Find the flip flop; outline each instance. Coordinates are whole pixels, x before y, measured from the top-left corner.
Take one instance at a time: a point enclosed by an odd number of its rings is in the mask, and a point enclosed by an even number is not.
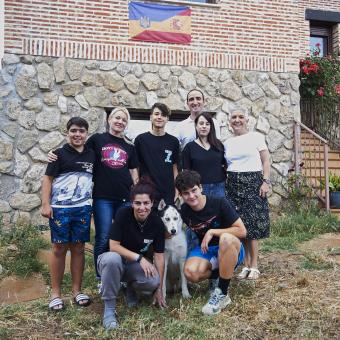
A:
[[[50,301],[48,306],[50,310],[54,312],[58,312],[64,310],[65,308],[63,300],[59,297],[55,297]],[[57,307],[60,306],[59,308]]]
[[[87,294],[79,293],[73,299],[75,304],[80,307],[85,307],[89,306],[92,302],[92,301],[88,295]],[[85,301],[87,302],[84,302]],[[82,303],[83,302],[85,303]]]
[[[236,278],[241,280],[242,279],[246,279],[248,276],[250,272],[250,268],[246,267],[243,267],[243,268],[240,273],[236,276]]]
[[[250,268],[250,271],[247,277],[248,280],[256,280],[258,279],[260,275],[260,271],[256,268]]]

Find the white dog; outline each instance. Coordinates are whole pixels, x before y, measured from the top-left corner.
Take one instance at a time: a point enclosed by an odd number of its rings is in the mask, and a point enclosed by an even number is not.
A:
[[[166,297],[166,291],[175,291],[181,287],[183,298],[191,298],[187,285],[187,281],[184,275],[184,265],[187,254],[187,244],[184,230],[183,229],[183,222],[177,207],[173,205],[167,205],[162,199],[158,206],[159,213],[162,220],[170,237],[165,239],[165,266],[163,284],[163,296]]]

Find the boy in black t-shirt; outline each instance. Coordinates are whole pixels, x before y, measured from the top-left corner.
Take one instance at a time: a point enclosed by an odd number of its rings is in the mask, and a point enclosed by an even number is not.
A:
[[[168,204],[173,204],[175,200],[175,190],[174,181],[178,173],[177,167],[179,156],[179,143],[177,138],[165,132],[165,127],[171,113],[170,109],[164,103],[155,103],[151,109],[150,119],[152,127],[150,132],[144,133],[137,136],[134,142],[140,165],[139,171],[141,176],[148,176],[155,183],[157,192],[154,206],[158,206],[159,201],[162,199]]]
[[[95,158],[94,152],[84,146],[88,132],[88,123],[84,118],[74,117],[67,122],[67,131],[68,143],[61,148],[55,151],[58,158],[55,162],[48,164],[42,184],[42,205],[41,214],[48,218],[51,231],[52,250],[51,263],[51,282],[52,290],[49,308],[54,311],[58,311],[64,309],[64,304],[61,298],[61,284],[64,272],[66,251],[70,249],[71,255],[72,291],[75,303],[79,306],[84,307],[89,305],[91,301],[88,295],[81,293],[81,288],[84,266],[84,246],[90,239],[91,200],[92,186],[92,175]]]
[[[196,171],[185,170],[177,176],[175,183],[176,187],[183,199],[184,203],[181,208],[181,215],[186,225],[199,237],[200,245],[189,252],[184,268],[184,272],[187,279],[192,282],[199,282],[206,279],[218,277],[218,285],[213,291],[207,304],[202,308],[202,312],[208,315],[212,315],[220,313],[222,309],[232,302],[228,294],[228,289],[235,267],[242,263],[245,255],[243,246],[239,239],[246,237],[246,228],[236,212],[226,198],[215,198],[203,195],[200,180],[200,176]]]

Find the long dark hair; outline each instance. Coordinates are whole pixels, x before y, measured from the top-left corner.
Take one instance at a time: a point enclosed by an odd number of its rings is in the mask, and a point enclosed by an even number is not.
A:
[[[206,112],[201,112],[203,113],[198,114],[194,121],[195,125],[196,133],[196,137],[200,139],[199,135],[198,135],[196,127],[198,123],[199,118],[202,117],[206,119],[210,125],[210,130],[208,134],[207,139],[210,145],[217,150],[220,151],[224,152],[224,147],[221,141],[216,137],[216,133],[214,123],[212,118],[210,114]]]
[[[148,176],[142,176],[139,180],[132,188],[130,192],[130,197],[131,201],[133,201],[136,195],[143,194],[147,194],[152,202],[155,198],[155,186],[154,184]]]

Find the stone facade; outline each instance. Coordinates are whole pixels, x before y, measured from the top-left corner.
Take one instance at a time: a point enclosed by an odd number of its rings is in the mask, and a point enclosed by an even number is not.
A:
[[[222,139],[226,139],[231,134],[228,127],[228,112],[235,105],[247,108],[250,114],[250,127],[257,130],[265,135],[271,153],[273,190],[270,196],[270,204],[278,206],[286,193],[282,181],[291,166],[293,142],[293,119],[299,117],[299,79],[297,73],[280,73],[234,70],[188,66],[170,66],[150,64],[43,57],[5,55],[0,76],[0,212],[6,224],[20,220],[37,224],[46,224],[46,220],[39,215],[41,180],[46,164],[46,153],[64,143],[66,121],[73,116],[81,116],[89,121],[91,133],[105,131],[105,108],[120,105],[130,108],[147,109],[156,101],[164,102],[173,110],[186,110],[185,100],[188,89],[201,88],[206,95],[207,109],[217,112],[215,117],[220,121]]]

